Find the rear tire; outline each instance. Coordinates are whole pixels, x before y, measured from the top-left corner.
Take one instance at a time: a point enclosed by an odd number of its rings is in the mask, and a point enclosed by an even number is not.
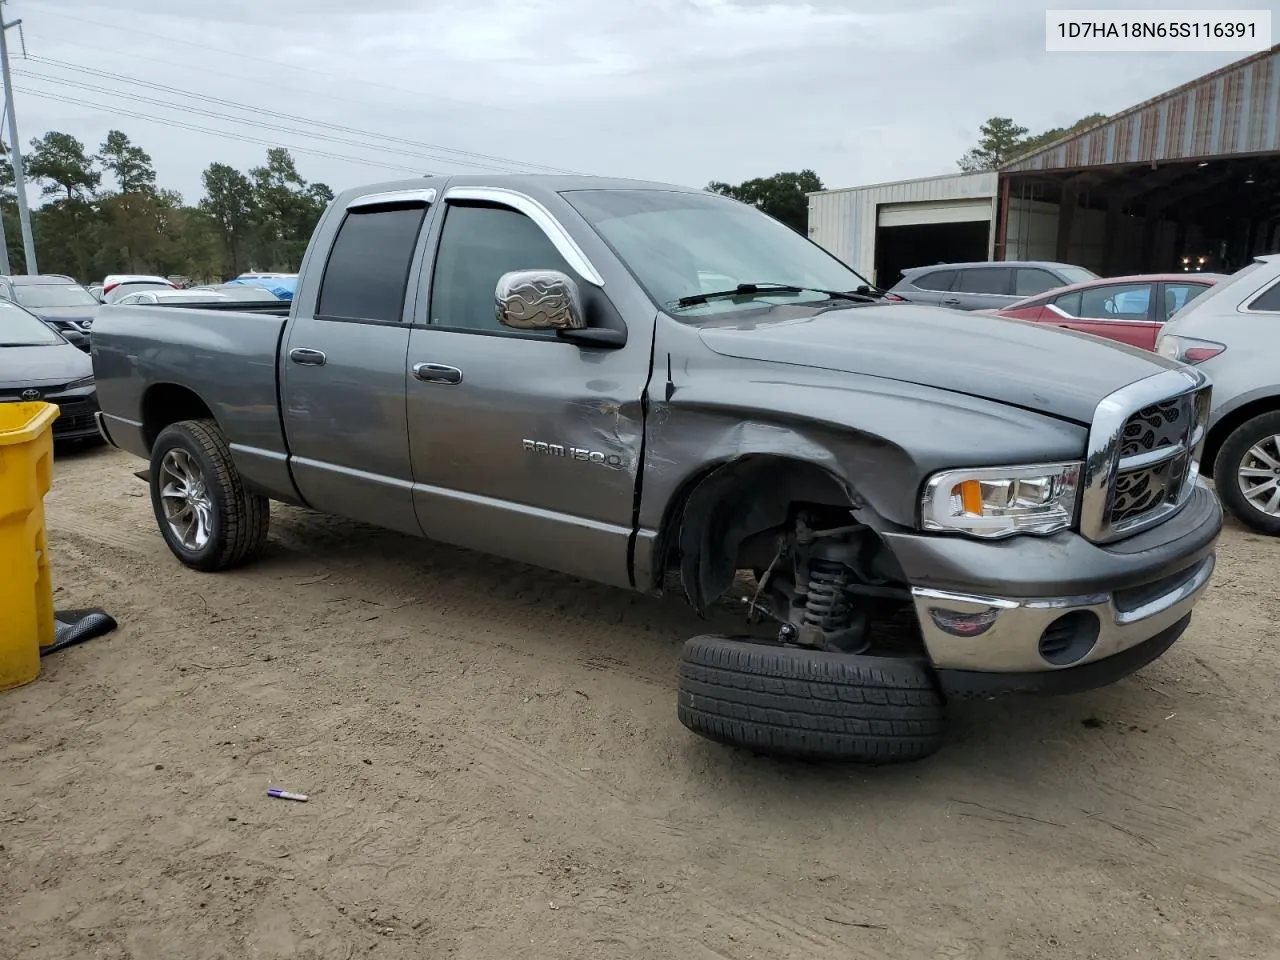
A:
[[[177,422],[161,431],[152,449],[149,480],[153,509],[160,532],[173,553],[184,565],[207,573],[239,567],[260,555],[266,545],[270,516],[270,503],[267,498],[247,491],[235,466],[226,440],[213,420],[203,419]]]
[[[1257,415],[1235,429],[1225,440],[1215,461],[1213,474],[1219,498],[1233,516],[1255,531],[1273,536],[1280,536],[1280,512],[1268,513],[1263,509],[1268,503],[1257,504],[1249,499],[1242,488],[1242,483],[1246,482],[1252,487],[1266,484],[1263,496],[1269,497],[1271,492],[1280,489],[1280,473],[1274,473],[1269,481],[1264,477],[1241,478],[1241,469],[1272,469],[1250,452],[1265,447],[1261,452],[1274,462],[1280,462],[1280,410]]]
[[[678,717],[688,729],[711,740],[781,757],[887,764],[921,760],[939,750],[946,732],[945,705],[929,665],[921,659],[868,657],[754,643],[717,636],[699,636],[685,642],[679,680]]]

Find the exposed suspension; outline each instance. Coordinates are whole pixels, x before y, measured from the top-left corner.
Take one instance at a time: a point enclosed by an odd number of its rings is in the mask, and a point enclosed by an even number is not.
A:
[[[816,558],[809,561],[809,575],[804,591],[805,599],[801,626],[824,634],[848,628],[853,608],[847,589],[851,581],[851,574],[848,567],[836,561]]]

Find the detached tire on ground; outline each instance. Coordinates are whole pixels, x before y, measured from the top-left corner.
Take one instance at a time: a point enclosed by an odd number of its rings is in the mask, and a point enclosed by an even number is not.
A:
[[[150,474],[151,501],[158,526],[169,548],[184,565],[207,573],[235,568],[257,557],[266,545],[270,516],[269,499],[247,491],[234,464],[226,439],[212,419],[179,421],[161,431],[152,447]]]
[[[927,664],[920,660],[868,657],[768,645],[715,636],[699,636],[685,642],[679,680],[678,717],[689,730],[716,742],[738,746],[774,756],[874,763],[902,763],[925,758],[940,749],[946,729],[945,704]]]
[[[1280,463],[1280,410],[1257,415],[1236,428],[1221,445],[1214,466],[1214,484],[1220,500],[1237,519],[1258,532],[1280,537],[1280,475],[1273,464]],[[1242,485],[1247,485],[1255,495],[1253,501],[1246,495]],[[1248,476],[1241,476],[1243,471],[1250,471]]]

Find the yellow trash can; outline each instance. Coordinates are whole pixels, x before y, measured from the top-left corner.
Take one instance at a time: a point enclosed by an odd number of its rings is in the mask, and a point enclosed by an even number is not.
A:
[[[51,486],[53,461],[52,424],[59,414],[57,405],[39,402],[0,402],[0,691],[34,681],[40,673],[40,647],[52,645],[55,639],[54,611],[44,514],[44,498]]]

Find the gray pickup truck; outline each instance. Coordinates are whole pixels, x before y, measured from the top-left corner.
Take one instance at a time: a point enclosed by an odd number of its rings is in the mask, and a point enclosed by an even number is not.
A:
[[[884,762],[922,758],[943,742],[948,697],[1082,690],[1111,682],[1158,658],[1182,634],[1211,575],[1223,513],[1197,470],[1211,388],[1195,368],[1084,335],[1007,319],[885,301],[861,277],[817,246],[754,208],[697,189],[598,178],[457,176],[386,183],[345,191],[327,209],[309,242],[293,303],[251,312],[164,306],[104,307],[91,337],[105,439],[147,460],[154,514],[167,545],[186,566],[213,572],[245,563],[265,549],[272,499],[650,594],[678,583],[695,611],[740,604],[742,631],[687,640],[679,673],[678,719],[702,736],[767,753]]]

